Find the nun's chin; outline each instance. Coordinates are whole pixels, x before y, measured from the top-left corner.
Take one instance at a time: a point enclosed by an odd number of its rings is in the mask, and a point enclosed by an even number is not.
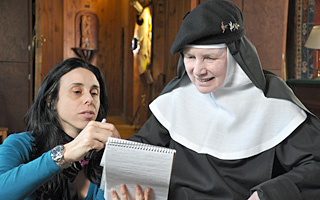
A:
[[[206,94],[214,92],[218,87],[210,86],[207,87],[196,85],[197,90],[201,93],[204,94]]]

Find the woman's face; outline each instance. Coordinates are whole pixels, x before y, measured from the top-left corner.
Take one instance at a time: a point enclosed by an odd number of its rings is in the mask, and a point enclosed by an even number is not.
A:
[[[223,84],[226,76],[227,70],[227,48],[199,48],[185,47],[183,50],[185,68],[188,75],[190,79],[194,84],[197,88],[199,92],[204,93],[204,94],[213,92]]]
[[[100,86],[98,81],[95,75],[90,71],[86,69],[82,68],[77,68],[62,76],[60,80],[60,85],[58,99],[56,106],[59,121],[64,131],[71,137],[75,138],[78,134],[88,123],[88,122],[96,119],[100,106]]]

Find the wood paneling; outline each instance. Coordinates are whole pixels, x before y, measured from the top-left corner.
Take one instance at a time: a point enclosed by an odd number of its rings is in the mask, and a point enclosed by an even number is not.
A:
[[[182,18],[187,12],[191,10],[191,5],[190,0],[181,0],[173,1],[167,0],[166,9],[166,33],[165,37],[166,37],[165,47],[164,51],[166,52],[165,63],[165,69],[164,73],[166,76],[166,83],[168,83],[171,79],[175,77],[177,73],[177,65],[179,57],[179,53],[172,55],[170,53],[170,48],[177,34],[181,24],[183,20]]]
[[[30,103],[28,99],[30,94],[29,85],[30,83],[28,79],[29,69],[29,63],[9,62],[0,62],[0,98],[1,102],[0,109],[0,113],[2,113],[0,116],[0,127],[8,127],[8,133],[20,132],[25,130],[24,117],[28,109]]]
[[[109,97],[110,106],[109,113],[110,115],[121,116],[123,111],[123,72],[124,68],[123,63],[122,48],[123,44],[122,33],[122,19],[121,2],[114,0],[109,0],[107,1],[100,1],[99,6],[105,9],[97,9],[97,13],[101,24],[100,29],[99,41],[100,39],[99,50],[97,60],[97,64],[104,72],[106,80]]]
[[[242,10],[243,10],[243,6],[244,2],[243,1],[245,0],[230,0],[230,2],[234,3],[234,4]]]
[[[246,35],[251,42],[255,45],[259,54],[261,62],[263,68],[273,72],[279,76],[283,79],[286,78],[284,69],[285,65],[286,36],[287,30],[288,2],[288,0],[270,0],[266,1],[246,0],[243,5],[243,12],[246,31]]]
[[[0,42],[1,46],[0,51],[0,61],[13,62],[29,62],[29,57],[28,50],[28,46],[30,43],[29,27],[30,25],[30,11],[29,13],[30,2],[25,0],[0,0],[0,13],[1,17],[0,21],[1,26],[0,31]]]
[[[31,103],[32,93],[31,86],[32,88],[32,61],[31,57],[32,47],[31,43],[32,39],[31,30],[31,0],[0,0],[0,22],[1,26],[0,31],[0,92],[0,127],[4,127],[8,128],[8,133],[19,132],[25,130],[24,117],[28,108]]]
[[[166,18],[166,5],[164,0],[155,0],[153,6],[154,17],[153,20],[153,46],[152,61],[152,65],[153,77],[155,81],[154,84],[152,97],[154,98],[159,95],[161,91],[164,87],[166,83],[164,71],[166,65],[165,60],[166,55],[167,55],[169,50],[169,46],[166,42],[166,27],[167,23]]]
[[[123,87],[122,91],[123,97],[122,102],[123,100],[123,112],[119,115],[127,122],[131,121],[134,114],[133,99],[134,99],[133,90],[134,87],[133,82],[134,82],[133,77],[134,70],[133,67],[133,54],[131,50],[131,42],[133,37],[134,27],[134,20],[137,12],[130,3],[126,0],[122,0],[121,12],[123,16],[122,22],[123,32],[122,31],[123,36],[121,44],[122,44],[122,57],[123,59],[121,63],[123,66]]]
[[[63,0],[48,1],[46,0],[36,0],[36,40],[35,71],[35,95],[40,86],[41,82],[51,69],[63,60]]]

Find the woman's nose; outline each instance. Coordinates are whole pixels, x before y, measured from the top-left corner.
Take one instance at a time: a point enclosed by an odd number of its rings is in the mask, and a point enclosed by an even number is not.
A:
[[[196,60],[194,68],[194,74],[199,75],[205,74],[206,73],[206,69],[203,62],[200,60]]]
[[[90,92],[88,93],[86,93],[84,97],[84,103],[90,105],[92,104],[93,100],[93,98]]]

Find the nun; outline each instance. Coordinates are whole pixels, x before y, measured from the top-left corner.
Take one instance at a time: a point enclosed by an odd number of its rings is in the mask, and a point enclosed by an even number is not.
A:
[[[220,0],[209,0],[185,15],[183,22],[171,47],[171,54],[179,53],[180,57],[177,68],[177,75],[164,89],[160,95],[150,105],[152,115],[137,134],[129,139],[132,140],[177,149],[170,183],[168,199],[195,199],[236,200],[243,199],[280,200],[320,199],[320,122],[318,118],[307,110],[305,106],[298,100],[286,83],[273,73],[263,70],[256,50],[252,43],[246,38],[242,13],[238,7],[228,1]]]

